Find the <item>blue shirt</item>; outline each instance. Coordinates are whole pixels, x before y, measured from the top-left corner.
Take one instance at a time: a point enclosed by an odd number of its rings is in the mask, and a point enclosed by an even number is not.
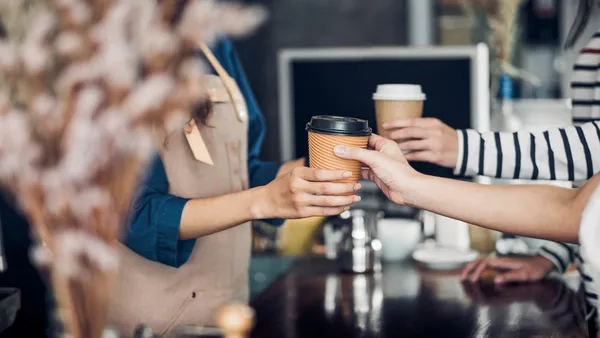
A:
[[[165,169],[160,157],[156,156],[153,160],[143,181],[134,199],[124,240],[124,244],[139,255],[151,260],[175,267],[181,266],[188,260],[196,240],[179,240],[179,227],[183,209],[188,200],[180,197],[169,194],[169,186]],[[250,186],[255,187],[265,185],[275,178],[282,163],[277,162],[264,162],[259,159],[261,147],[265,136],[265,121],[257,104],[232,43],[227,39],[220,39],[212,49],[213,53],[231,77],[235,79],[247,102],[249,118],[248,137],[248,166]],[[283,220],[271,220],[267,222],[277,225],[283,224]]]

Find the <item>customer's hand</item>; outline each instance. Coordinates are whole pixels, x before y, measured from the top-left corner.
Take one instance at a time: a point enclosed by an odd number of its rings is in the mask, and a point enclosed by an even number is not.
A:
[[[369,168],[363,168],[362,173],[362,177],[374,181],[390,200],[397,204],[406,204],[403,188],[406,188],[405,183],[410,181],[411,178],[419,175],[408,163],[395,142],[374,134],[369,138],[369,147],[374,150],[367,150],[353,147],[341,146],[335,147],[334,152],[339,158],[357,160],[365,164]]]
[[[282,175],[263,188],[258,210],[255,214],[257,219],[280,218],[291,219],[318,216],[328,216],[337,215],[348,209],[348,206],[361,199],[353,193],[360,188],[360,184],[346,183],[334,183],[351,176],[351,172],[324,170],[302,167],[297,167]]]
[[[414,119],[400,119],[384,124],[387,137],[398,142],[400,147],[404,151],[411,151],[405,157],[410,161],[427,162],[450,168],[454,168],[456,166],[458,150],[458,136],[456,131],[436,118],[416,118]]]
[[[524,282],[533,282],[541,280],[554,269],[553,262],[540,255],[532,257],[485,257],[475,260],[465,267],[460,278],[465,281],[478,282],[482,277],[482,275],[486,269],[500,270],[493,280],[497,284],[502,284]]]

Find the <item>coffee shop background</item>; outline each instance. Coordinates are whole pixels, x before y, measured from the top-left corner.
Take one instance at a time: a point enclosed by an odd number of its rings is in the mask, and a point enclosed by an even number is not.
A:
[[[260,3],[270,10],[270,21],[251,37],[235,43],[258,101],[267,120],[268,130],[263,155],[268,160],[280,160],[278,107],[279,89],[277,69],[278,55],[283,49],[292,48],[370,47],[441,45],[473,45],[479,42],[485,42],[485,24],[481,17],[474,17],[462,9],[460,0],[302,0],[245,0],[249,3]],[[562,44],[569,28],[566,23],[572,19],[575,9],[575,0],[525,0],[522,6],[519,19],[519,38],[515,47],[514,63],[539,79],[542,85],[536,87],[519,82],[515,82],[515,98],[561,98],[568,96],[568,78],[570,70],[564,67],[575,54],[562,50]]]
[[[431,46],[472,46],[482,42],[487,44],[487,31],[485,16],[481,13],[466,11],[461,0],[302,0],[246,0],[247,3],[256,3],[266,6],[270,13],[270,21],[253,36],[235,42],[255,95],[266,119],[268,128],[262,156],[267,160],[282,160],[281,141],[282,124],[279,106],[282,91],[278,65],[280,54],[286,49],[368,48],[389,47],[417,48]],[[538,121],[551,114],[559,99],[568,97],[570,70],[563,65],[572,64],[576,53],[564,50],[563,44],[576,9],[576,2],[569,0],[523,0],[519,11],[517,29],[512,63],[540,81],[538,85],[518,80],[514,82],[514,98],[518,100],[532,100],[522,103],[525,110],[537,110],[528,118],[529,128],[543,128],[546,122]],[[266,247],[284,253],[310,252],[321,230],[322,220],[304,220],[300,221],[288,221],[280,230],[257,225],[259,241],[254,242],[259,251]],[[586,40],[596,29],[591,24],[582,41]],[[304,137],[301,126],[295,126],[297,137]],[[316,105],[314,114],[331,114],[336,112],[320,111]],[[592,22],[599,17],[596,9],[592,17]],[[352,80],[359,84],[361,78],[357,77]],[[559,123],[569,123],[568,113],[566,120]],[[445,114],[457,113],[449,109]],[[440,80],[440,86],[448,85]]]

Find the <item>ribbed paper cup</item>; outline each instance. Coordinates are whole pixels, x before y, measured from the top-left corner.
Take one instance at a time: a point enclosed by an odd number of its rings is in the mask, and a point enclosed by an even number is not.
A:
[[[344,159],[337,157],[334,153],[334,148],[338,145],[342,145],[362,148],[366,149],[369,138],[368,136],[359,137],[343,136],[334,136],[309,132],[309,153],[310,167],[313,168],[333,170],[346,170],[351,172],[353,176],[340,182],[349,183],[357,182],[360,178],[361,164],[357,161]]]
[[[349,183],[356,183],[360,179],[361,173],[361,163],[357,161],[343,159],[336,156],[334,152],[334,148],[339,145],[355,147],[366,149],[371,132],[367,121],[352,118],[329,116],[315,116],[307,126],[308,134],[310,168],[333,170],[345,170],[351,172],[353,176],[338,182]]]

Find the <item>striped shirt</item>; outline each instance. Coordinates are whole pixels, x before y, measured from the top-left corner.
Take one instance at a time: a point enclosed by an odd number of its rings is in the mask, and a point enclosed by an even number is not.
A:
[[[456,175],[471,176],[479,175],[507,179],[579,181],[591,178],[595,173],[600,172],[600,32],[596,32],[588,43],[581,51],[574,66],[571,81],[571,90],[573,126],[551,129],[539,132],[490,132],[480,133],[474,130],[458,130],[459,149],[455,171]],[[581,276],[587,303],[589,304],[589,316],[595,315],[600,285],[594,282],[592,269],[581,257],[578,246],[549,242],[545,242],[539,249],[538,253],[553,262],[559,272],[564,272],[572,262],[576,263]]]

